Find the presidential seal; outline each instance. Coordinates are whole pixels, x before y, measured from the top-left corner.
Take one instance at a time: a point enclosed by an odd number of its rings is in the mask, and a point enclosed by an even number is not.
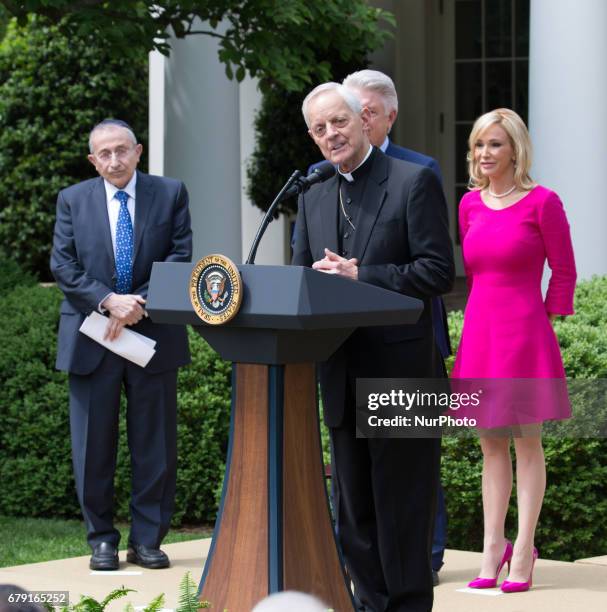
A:
[[[242,299],[242,283],[240,274],[235,264],[228,258],[219,254],[211,254],[198,261],[193,270],[190,279],[189,292],[192,305],[198,316],[206,323],[213,325],[221,325],[231,320],[238,312]]]

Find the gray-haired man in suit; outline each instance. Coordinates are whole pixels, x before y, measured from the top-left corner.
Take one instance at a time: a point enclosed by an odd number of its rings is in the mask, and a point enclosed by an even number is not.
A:
[[[329,428],[333,450],[333,477],[337,479],[335,506],[338,538],[346,565],[355,587],[359,608],[368,612],[427,612],[432,609],[431,544],[439,476],[440,439],[365,439],[356,437],[355,409],[356,378],[421,378],[442,376],[444,368],[434,337],[430,304],[431,297],[450,291],[455,275],[445,199],[438,177],[431,169],[387,156],[371,144],[368,135],[369,111],[348,88],[336,83],[324,83],[310,92],[301,106],[309,133],[326,159],[338,167],[335,177],[311,188],[305,197],[300,196],[294,241],[292,263],[371,284],[424,300],[424,310],[416,325],[358,328],[328,360],[318,366],[325,421]]]
[[[142,151],[131,128],[124,121],[108,119],[95,126],[89,136],[90,159],[100,176],[66,188],[59,193],[50,269],[65,297],[61,307],[56,368],[69,372],[70,414],[73,465],[77,491],[87,529],[87,539],[93,550],[90,567],[97,570],[118,570],[119,533],[113,526],[114,478],[118,438],[119,405],[122,387],[127,397],[127,428],[132,469],[131,524],[127,560],[148,568],[167,568],[170,559],[158,548],[168,530],[173,510],[176,478],[176,402],[177,368],[188,363],[190,357],[185,327],[153,324],[144,311],[153,261],[191,261],[192,241],[187,191],[182,182],[173,179],[147,175],[136,170]],[[105,338],[113,342],[126,326],[157,341],[156,353],[144,369],[124,359],[78,331],[85,317],[95,310],[108,316]]]

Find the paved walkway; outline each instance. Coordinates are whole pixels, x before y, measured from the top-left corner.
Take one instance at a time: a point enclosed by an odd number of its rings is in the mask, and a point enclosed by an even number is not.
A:
[[[539,559],[536,565],[533,588],[527,593],[504,595],[497,589],[482,591],[465,590],[465,583],[475,576],[480,562],[480,553],[446,550],[444,569],[440,573],[441,583],[435,590],[435,612],[607,612],[607,556],[570,563]],[[119,572],[91,572],[88,568],[89,556],[0,569],[0,583],[14,583],[30,590],[69,590],[71,602],[77,602],[81,593],[102,599],[113,589],[123,585],[138,591],[108,606],[109,611],[122,611],[127,602],[131,602],[136,608],[145,606],[162,591],[166,594],[166,610],[176,609],[178,598],[178,584],[188,570],[197,584],[200,579],[204,562],[210,543],[210,538],[162,546],[172,560],[171,568],[164,570],[146,570],[126,563],[124,550],[120,553],[121,565]]]
[[[122,611],[129,601],[136,607],[146,606],[160,593],[165,593],[165,609],[172,610],[178,606],[178,586],[185,573],[189,571],[197,585],[200,580],[204,563],[210,544],[210,538],[173,544],[162,545],[162,549],[166,552],[171,560],[171,567],[163,570],[148,570],[126,562],[126,551],[119,551],[120,570],[108,572],[93,572],[88,568],[89,556],[39,563],[16,566],[8,568],[0,568],[0,583],[15,584],[31,591],[60,591],[69,590],[71,603],[78,602],[82,593],[101,601],[111,590],[124,586],[138,591],[109,604],[107,611]]]

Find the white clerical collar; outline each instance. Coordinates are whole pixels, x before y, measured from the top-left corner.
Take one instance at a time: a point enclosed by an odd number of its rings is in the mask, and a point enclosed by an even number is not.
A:
[[[127,184],[124,188],[120,189],[108,181],[104,177],[104,184],[107,198],[108,202],[113,199],[117,191],[125,191],[129,196],[131,198],[135,201],[137,174],[136,170],[133,175]]]
[[[389,139],[387,135],[381,146],[379,147],[382,152],[385,153],[389,145]]]
[[[351,175],[355,171],[365,163],[373,150],[373,146],[369,144],[369,148],[364,158],[357,167],[350,172],[346,173],[342,172],[338,167],[339,174],[349,182],[353,182],[355,178]]]

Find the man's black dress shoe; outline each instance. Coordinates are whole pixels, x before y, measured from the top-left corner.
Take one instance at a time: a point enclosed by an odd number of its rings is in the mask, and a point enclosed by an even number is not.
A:
[[[118,570],[119,566],[118,551],[116,546],[108,542],[103,542],[93,547],[93,553],[90,560],[89,566],[91,570],[105,571]]]
[[[432,576],[433,586],[437,586],[439,583],[439,578],[438,571],[434,570],[432,570]]]
[[[156,548],[151,548],[141,544],[128,543],[127,562],[135,564],[148,569],[160,569],[169,567],[170,563],[168,556],[162,551]]]

